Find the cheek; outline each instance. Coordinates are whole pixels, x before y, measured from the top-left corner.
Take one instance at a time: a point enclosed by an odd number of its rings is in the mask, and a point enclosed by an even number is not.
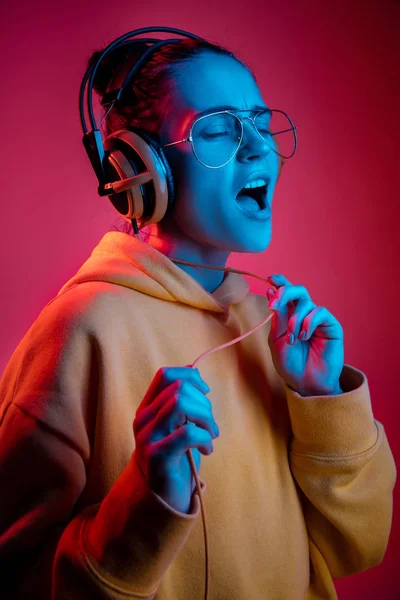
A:
[[[184,187],[181,193],[178,194],[176,204],[175,221],[184,232],[191,237],[199,241],[204,241],[214,231],[219,229],[219,224],[221,220],[220,214],[221,210],[218,206],[218,200],[215,196],[215,192],[205,184],[203,180],[193,187]]]
[[[211,174],[199,165],[193,165],[191,161],[186,161],[186,164],[181,164],[179,168],[174,170],[175,197],[176,203],[182,212],[195,215],[202,211],[208,211],[211,206],[218,203],[218,196],[224,195],[221,187],[221,183],[213,173]]]
[[[178,191],[175,198],[176,213],[175,217],[177,222],[187,230],[192,229],[197,229],[209,216],[210,205],[209,201],[209,197],[199,186],[197,187],[189,186],[187,181],[187,185],[182,186]]]
[[[232,185],[227,174],[213,169],[208,169],[200,164],[193,155],[175,155],[169,162],[172,170],[175,188],[175,210],[174,217],[175,221],[187,231],[210,228],[210,220],[220,220],[219,216],[227,209],[229,202],[233,202],[232,193]]]

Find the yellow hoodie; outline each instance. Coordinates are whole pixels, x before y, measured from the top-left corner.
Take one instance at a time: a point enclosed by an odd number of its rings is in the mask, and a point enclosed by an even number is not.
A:
[[[189,515],[175,510],[149,488],[136,462],[132,425],[137,409],[159,367],[189,365],[203,352],[245,333],[269,314],[267,297],[250,293],[245,278],[231,272],[211,295],[188,274],[162,254],[132,236],[119,232],[108,232],[78,272],[45,307],[13,353],[0,383],[0,562],[2,598],[86,600],[120,599],[203,600],[205,579],[203,530],[198,493],[194,492]],[[209,600],[312,600],[337,598],[333,580],[380,564],[385,554],[392,521],[392,494],[397,472],[383,425],[373,417],[367,380],[363,372],[345,364],[340,380],[342,395],[303,398],[287,386],[274,369],[268,343],[269,322],[247,338],[204,358],[198,367],[212,391],[208,394],[220,432],[211,455],[201,457],[200,479],[206,511],[209,542],[210,578]],[[105,542],[100,551],[92,542],[101,536]]]

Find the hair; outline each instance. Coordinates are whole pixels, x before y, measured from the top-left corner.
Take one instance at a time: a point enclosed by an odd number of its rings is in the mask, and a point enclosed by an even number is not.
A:
[[[153,53],[141,68],[119,103],[115,104],[104,119],[104,132],[107,136],[117,130],[132,127],[137,127],[145,131],[158,141],[161,125],[173,100],[173,91],[176,85],[180,65],[187,63],[208,52],[232,58],[246,68],[257,82],[255,75],[243,59],[223,46],[203,40],[188,38],[170,44],[166,44]],[[130,69],[152,44],[148,42],[126,43],[109,52],[101,62],[97,70],[94,82],[94,90],[102,99],[106,93],[121,86]],[[114,226],[113,229],[131,234],[133,230],[132,225],[119,216],[119,226]],[[105,48],[93,52],[88,62],[88,67],[96,62]]]

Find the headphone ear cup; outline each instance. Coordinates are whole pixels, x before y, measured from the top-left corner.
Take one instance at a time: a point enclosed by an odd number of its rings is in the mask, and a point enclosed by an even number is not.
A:
[[[172,172],[164,153],[155,140],[145,131],[134,128],[115,131],[104,140],[104,147],[105,155],[103,163],[108,182],[120,181],[146,172],[150,173],[150,179],[147,183],[134,185],[129,189],[123,192],[110,194],[109,199],[119,214],[126,220],[130,222],[135,218],[141,228],[144,224],[157,223],[172,211],[174,200],[174,186]]]
[[[147,132],[133,127],[131,131],[132,131],[137,133],[152,149],[154,153],[162,164],[165,170],[165,176],[167,188],[167,206],[165,216],[171,214],[174,205],[175,197],[175,189],[172,171],[164,152],[157,141]]]

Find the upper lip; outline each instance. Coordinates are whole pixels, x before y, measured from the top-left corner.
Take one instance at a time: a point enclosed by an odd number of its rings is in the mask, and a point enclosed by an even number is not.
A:
[[[259,179],[263,179],[266,183],[267,190],[271,180],[270,176],[267,172],[259,170],[261,171],[255,171],[248,175],[247,176],[238,190],[237,195],[238,195],[240,191],[244,188],[245,185],[251,182]],[[265,199],[265,203],[268,204],[266,197]]]

